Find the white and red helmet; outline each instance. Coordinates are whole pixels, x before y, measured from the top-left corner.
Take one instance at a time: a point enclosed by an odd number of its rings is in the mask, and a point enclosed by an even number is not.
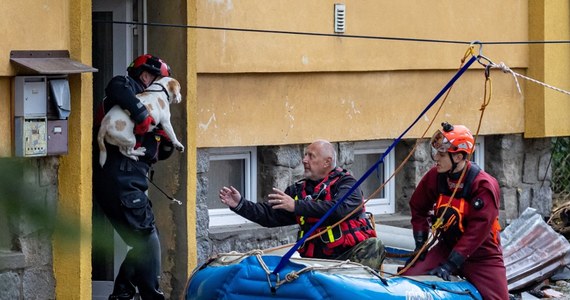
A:
[[[152,74],[156,76],[160,76],[167,77],[171,76],[171,71],[169,66],[161,59],[155,56],[149,54],[145,54],[138,57],[131,63],[127,69],[128,75],[134,78],[138,78],[143,71],[147,71]]]

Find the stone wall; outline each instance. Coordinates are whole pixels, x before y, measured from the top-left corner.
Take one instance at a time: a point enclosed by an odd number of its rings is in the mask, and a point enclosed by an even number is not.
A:
[[[550,156],[550,139],[524,139],[519,135],[485,136],[485,170],[497,178],[500,184],[502,194],[501,205],[501,221],[503,225],[516,217],[527,207],[534,207],[545,217],[549,215],[551,207],[550,171],[547,167]],[[208,166],[208,149],[198,150],[198,252],[199,262],[204,262],[211,255],[232,251],[245,252],[255,249],[266,249],[294,242],[296,230],[295,226],[280,228],[263,228],[254,224],[208,229],[208,214],[205,200],[208,182],[207,174]],[[258,199],[262,200],[270,191],[272,187],[284,188],[302,177],[303,169],[302,165],[303,145],[298,145],[258,147]],[[406,164],[396,177],[396,214],[409,215],[408,201],[418,182],[433,164],[429,143],[424,140],[419,143]],[[350,169],[354,155],[354,142],[336,143],[338,154],[338,165]],[[396,148],[396,168],[406,158],[416,143],[416,140],[403,140]],[[382,222],[383,216],[377,216],[376,220]]]
[[[264,228],[255,224],[248,224],[237,226],[208,229],[208,213],[206,205],[206,196],[208,188],[208,180],[207,176],[209,155],[207,149],[198,150],[198,172],[197,203],[198,209],[197,213],[198,225],[197,231],[199,264],[207,260],[210,256],[231,251],[245,252],[256,249],[267,249],[296,242],[297,226],[290,226],[279,228]],[[304,168],[302,164],[304,145],[287,145],[285,146],[272,146],[258,147],[258,201],[264,201],[264,197],[271,192],[272,187],[283,189],[302,178]],[[339,143],[335,144],[338,153],[337,165],[348,168],[352,162],[353,152],[353,143]]]
[[[550,214],[552,205],[551,174],[551,168],[548,167],[551,154],[551,143],[549,138],[539,139],[523,139],[521,135],[496,135],[492,136],[485,136],[485,171],[497,178],[501,189],[501,225],[509,224],[511,220],[515,219],[528,207],[536,208],[541,215],[547,218]],[[397,194],[396,211],[409,214],[408,201],[424,173],[433,165],[428,142],[424,141],[419,143],[416,150],[410,158],[408,164],[396,178]],[[415,140],[405,140],[397,146],[396,166],[402,162],[415,144]]]
[[[551,173],[550,160],[552,147],[550,138],[534,139],[525,139],[520,135],[498,135],[486,137],[485,144],[485,151],[486,171],[495,176],[499,182],[501,188],[502,198],[501,207],[504,211],[506,224],[516,218],[528,207],[533,207],[544,217],[549,217],[552,206]]]
[[[409,157],[403,169],[395,176],[396,194],[396,206],[395,211],[405,215],[409,215],[410,211],[408,203],[414,191],[416,186],[419,182],[424,174],[433,166],[433,161],[431,157],[431,150],[428,142],[426,141],[420,142],[416,144],[416,140],[403,140],[396,146],[396,168],[404,162],[409,155]],[[417,148],[412,152],[414,145]]]
[[[3,228],[2,238],[8,238],[9,242],[0,251],[0,299],[55,299],[55,280],[53,270],[53,261],[51,237],[54,225],[54,219],[58,196],[57,189],[58,157],[48,157],[36,159],[31,158],[23,159],[0,159],[0,168],[3,172],[0,176],[0,208],[2,212],[0,218],[7,218],[7,228]]]
[[[204,262],[211,256],[232,251],[245,252],[256,249],[267,249],[291,243],[296,240],[296,227],[292,226],[277,228],[264,228],[255,224],[246,224],[238,226],[221,227],[209,229],[209,223],[208,210],[206,204],[206,198],[209,184],[207,174],[209,167],[209,154],[206,148],[198,151],[197,160],[197,179],[198,183],[197,192],[197,222],[198,265]],[[270,192],[272,187],[285,188],[293,182],[301,178],[303,172],[302,161],[302,147],[297,145],[289,146],[258,147],[258,198],[260,202]]]

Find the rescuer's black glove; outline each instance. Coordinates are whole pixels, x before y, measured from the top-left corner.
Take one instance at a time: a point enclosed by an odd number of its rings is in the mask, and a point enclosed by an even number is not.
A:
[[[464,256],[454,251],[452,251],[449,256],[448,260],[444,263],[430,271],[429,274],[431,275],[435,275],[447,281],[450,281],[450,276],[458,270],[461,266],[465,260]]]
[[[415,245],[414,255],[407,260],[405,264],[406,266],[411,263],[411,262],[416,255],[418,255],[417,252],[420,251],[426,241],[428,236],[428,232],[418,231],[414,231],[413,234]],[[420,255],[419,253],[418,260],[424,261],[427,252],[427,248]]]

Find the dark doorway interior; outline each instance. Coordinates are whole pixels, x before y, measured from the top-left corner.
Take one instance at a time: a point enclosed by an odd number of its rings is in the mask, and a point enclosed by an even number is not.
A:
[[[93,74],[93,115],[94,119],[98,108],[104,97],[104,91],[106,84],[113,76],[113,23],[113,12],[93,12],[93,31],[92,54],[93,66],[100,71]],[[93,207],[92,262],[92,281],[114,281],[114,229],[94,200]],[[96,132],[93,132],[93,152],[98,151],[96,139]],[[98,180],[94,176],[93,181]],[[99,163],[94,160],[93,164]]]

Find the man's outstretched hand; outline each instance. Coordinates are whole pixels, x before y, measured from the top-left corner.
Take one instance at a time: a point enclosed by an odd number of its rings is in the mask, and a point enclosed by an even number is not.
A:
[[[220,201],[231,208],[235,208],[239,203],[241,199],[241,195],[238,190],[231,186],[229,188],[224,186],[220,191],[219,194]]]

